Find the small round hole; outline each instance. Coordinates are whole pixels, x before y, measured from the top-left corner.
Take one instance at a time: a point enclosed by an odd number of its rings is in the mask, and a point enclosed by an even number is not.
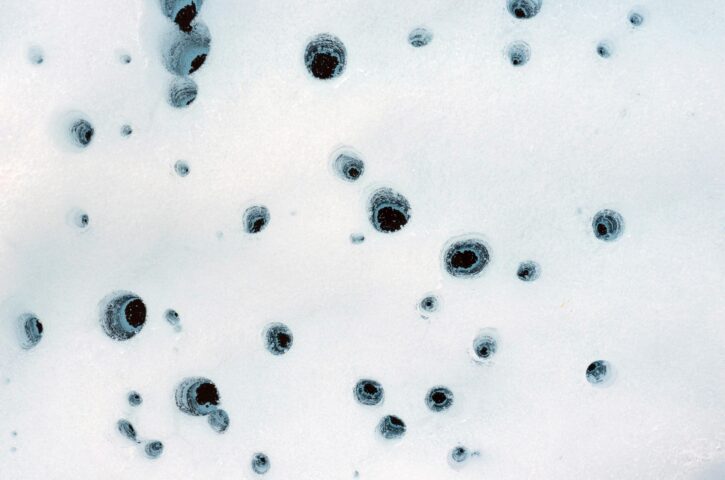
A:
[[[384,439],[395,439],[403,437],[406,432],[406,426],[402,419],[394,415],[387,415],[381,419],[378,425],[378,431]]]
[[[281,323],[273,323],[266,328],[264,336],[265,340],[266,348],[270,353],[276,356],[283,355],[289,351],[293,344],[293,336],[291,330],[285,325]]]
[[[453,404],[454,400],[454,396],[451,390],[442,386],[438,386],[431,389],[426,396],[426,404],[431,411],[440,412],[449,409]]]
[[[530,282],[535,280],[539,278],[541,269],[537,262],[530,261],[520,262],[517,272],[517,277],[522,281],[526,282]]]
[[[595,237],[603,241],[607,241],[608,242],[617,240],[622,235],[624,227],[624,222],[621,214],[613,210],[606,209],[598,212],[594,215],[592,222],[592,227]]]
[[[521,41],[517,41],[510,44],[507,48],[507,55],[511,64],[516,67],[524,66],[529,61],[531,53],[529,45],[525,42]]]
[[[408,43],[414,47],[419,48],[427,45],[433,40],[433,35],[431,31],[422,27],[413,29],[408,36]]]
[[[369,208],[370,220],[374,228],[378,231],[384,233],[392,233],[401,229],[409,222],[411,214],[411,209],[408,200],[402,195],[389,188],[380,188],[373,193],[369,200]]]
[[[611,371],[612,371],[610,363],[604,360],[597,360],[588,365],[585,374],[586,378],[589,383],[596,386],[603,386],[608,383],[611,377]]]
[[[246,232],[250,234],[257,234],[266,228],[270,220],[270,213],[266,206],[256,205],[246,209],[243,215],[243,224]]]
[[[169,88],[168,101],[171,106],[177,108],[183,108],[187,107],[194,102],[198,94],[198,87],[195,81],[187,77],[178,77],[171,81]]]
[[[251,462],[251,467],[254,473],[261,475],[266,473],[270,470],[271,464],[269,458],[266,454],[260,452],[253,455]]]
[[[380,404],[383,400],[384,396],[384,390],[381,384],[375,380],[367,379],[362,379],[357,382],[354,391],[357,401],[361,404],[371,406]]]
[[[335,78],[343,74],[346,67],[347,59],[347,54],[345,46],[340,39],[333,35],[325,33],[318,35],[311,40],[305,48],[304,57],[304,61],[307,69],[310,74],[317,79],[326,80]]]
[[[178,160],[174,165],[174,170],[178,176],[182,177],[186,177],[190,172],[190,167],[188,163],[186,161],[182,160]]]
[[[526,19],[534,17],[539,13],[542,4],[542,0],[508,0],[507,8],[511,15],[518,19]]]

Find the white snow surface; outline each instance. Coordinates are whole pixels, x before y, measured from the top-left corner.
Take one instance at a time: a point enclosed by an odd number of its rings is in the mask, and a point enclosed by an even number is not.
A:
[[[268,479],[656,479],[715,480],[725,478],[725,304],[723,297],[725,201],[725,12],[719,0],[545,1],[533,19],[516,20],[504,1],[205,0],[198,17],[212,33],[211,53],[194,78],[199,96],[187,109],[174,109],[165,101],[171,76],[162,64],[162,46],[175,27],[155,0],[1,0],[0,12],[0,479],[252,479],[251,456],[260,450],[270,456]],[[174,403],[174,388],[184,377],[201,375],[214,380],[232,424],[224,434],[213,432],[204,419],[183,414]],[[118,289],[140,294],[149,311],[144,329],[130,341],[116,342],[105,335],[99,323],[99,301]],[[491,246],[491,261],[480,277],[453,279],[442,268],[441,249],[452,237],[474,232]],[[343,76],[325,82],[309,76],[303,61],[304,45],[318,33],[333,33],[344,42],[349,59]],[[401,231],[388,235],[373,230],[366,207],[371,191],[390,186],[411,201],[412,219]],[[360,153],[367,168],[358,182],[343,182],[330,168],[330,154],[345,145]],[[96,132],[88,149],[70,147],[59,132],[69,112],[83,112]],[[592,234],[591,217],[605,207],[623,214],[625,233],[616,242],[601,242]],[[262,331],[270,322],[285,322],[295,335],[288,354],[274,357],[263,348]],[[490,365],[471,361],[471,340],[484,328],[496,329],[501,346]],[[31,311],[44,323],[44,339],[33,349],[23,351],[16,335],[17,318]],[[162,440],[164,455],[153,461],[115,429],[118,418],[131,420],[142,440]],[[386,390],[382,406],[357,404],[351,390],[359,378],[376,378]],[[243,232],[242,212],[252,204],[266,204],[272,217],[267,228],[255,236]],[[427,409],[424,395],[435,385],[445,385],[456,394],[452,409],[437,414]],[[583,375],[589,362],[610,361],[616,376],[606,388],[592,387]],[[404,438],[387,442],[375,430],[385,414],[399,415],[408,426]],[[517,39],[531,45],[530,63],[515,69],[504,55],[505,46]],[[454,470],[447,460],[448,451],[459,443],[481,453]],[[516,277],[517,265],[533,259],[543,268],[540,279],[526,284]],[[422,319],[415,305],[429,291],[441,297],[440,311]],[[433,31],[433,41],[421,49],[407,44],[408,32],[421,25]],[[182,329],[177,332],[163,318],[169,307],[179,311]],[[68,220],[80,208],[91,220],[85,232]],[[594,50],[601,39],[611,42],[613,56],[601,59]],[[627,20],[634,7],[644,13],[645,23],[634,29]],[[130,389],[142,393],[143,405],[132,409],[125,400]],[[176,176],[172,165],[181,158],[191,165],[188,177]],[[28,61],[33,49],[43,50],[43,64]],[[123,124],[134,127],[131,137],[119,135]],[[364,233],[364,243],[352,244],[352,233]]]

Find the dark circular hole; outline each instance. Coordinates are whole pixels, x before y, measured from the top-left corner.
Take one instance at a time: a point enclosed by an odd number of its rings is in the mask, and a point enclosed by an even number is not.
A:
[[[140,332],[145,324],[146,316],[146,307],[142,300],[136,295],[128,292],[119,292],[121,293],[112,294],[103,301],[105,301],[101,318],[101,323],[106,334],[111,338],[119,341],[128,340]]]
[[[196,82],[190,78],[186,77],[178,77],[173,79],[169,87],[168,101],[171,106],[177,108],[185,108],[194,102],[198,94],[198,88]]]
[[[542,0],[509,0],[507,5],[509,13],[518,19],[526,19],[531,18],[538,14],[542,4]]]
[[[472,237],[455,241],[449,244],[444,251],[444,265],[447,272],[454,277],[469,278],[480,274],[490,261],[490,256],[488,247],[480,240]]]
[[[131,135],[133,131],[132,127],[129,125],[123,125],[121,128],[121,135],[125,137],[127,137]]]
[[[120,433],[125,437],[137,443],[137,434],[132,424],[128,420],[122,419],[117,422],[117,428]]]
[[[196,401],[199,405],[218,405],[219,401],[219,395],[218,391],[216,387],[213,383],[209,382],[204,382],[197,386],[196,391],[195,397]]]
[[[80,147],[87,147],[90,143],[94,134],[94,129],[89,121],[81,118],[74,121],[71,125],[70,130],[71,138],[74,144]]]
[[[145,321],[146,317],[146,308],[144,304],[141,299],[137,298],[132,300],[126,305],[125,310],[125,314],[127,322],[133,327],[137,328],[143,325]]]
[[[431,389],[428,393],[426,399],[426,404],[431,411],[438,412],[446,410],[452,406],[454,398],[453,393],[446,387],[439,386]]]
[[[612,49],[611,45],[607,42],[600,42],[597,46],[596,50],[598,55],[603,58],[608,58],[610,57],[612,53]]]
[[[367,379],[360,379],[357,383],[354,390],[355,396],[358,402],[364,405],[368,405],[370,406],[379,404],[383,401],[384,395],[384,390],[381,384],[375,380]]]
[[[598,360],[593,362],[589,365],[586,370],[586,378],[589,383],[593,385],[599,385],[604,383],[608,379],[610,368],[608,362],[603,360]]]
[[[432,295],[428,295],[422,299],[419,303],[419,310],[425,313],[432,313],[438,310],[439,301],[438,298]]]
[[[624,226],[624,222],[622,216],[616,211],[607,209],[597,212],[594,216],[592,222],[592,227],[596,238],[597,238],[603,241],[613,241],[618,239],[622,234]]]
[[[151,441],[147,442],[144,448],[145,454],[150,458],[154,459],[160,457],[163,452],[163,443],[159,441]]]
[[[195,22],[188,33],[177,32],[173,39],[168,46],[164,53],[164,63],[167,69],[172,73],[176,75],[183,76],[190,75],[199,69],[204,63],[210,51],[211,39],[208,28],[203,23]]]
[[[22,336],[22,347],[25,349],[29,349],[38,345],[42,338],[44,329],[41,321],[33,314],[25,314],[20,317],[20,327],[23,333]]]
[[[304,61],[308,71],[313,77],[323,80],[335,78],[341,75],[345,70],[347,59],[347,54],[345,46],[340,39],[333,35],[324,33],[317,35],[308,44],[304,53]]]
[[[481,334],[474,339],[473,344],[473,350],[477,360],[481,361],[491,358],[496,352],[498,347],[496,339],[489,335],[485,334]]]
[[[356,181],[364,172],[365,166],[361,158],[354,152],[347,151],[342,153],[336,154],[333,164],[333,168],[337,172],[338,176],[344,180],[352,182]]]
[[[139,393],[135,391],[130,391],[127,398],[130,405],[135,407],[140,405],[144,401]]]
[[[531,53],[529,45],[526,42],[518,41],[514,42],[507,47],[507,54],[512,65],[517,67],[525,65],[529,61]]]
[[[527,282],[533,281],[539,278],[540,274],[540,269],[539,265],[535,262],[531,261],[520,262],[517,272],[517,277],[521,280]]]
[[[126,54],[122,54],[119,58],[120,62],[124,64],[128,64],[131,63],[132,59],[130,55]]]
[[[173,326],[178,326],[180,323],[180,318],[179,313],[172,309],[168,309],[165,313],[164,316],[167,322]]]
[[[413,29],[408,36],[408,43],[414,47],[419,48],[427,45],[433,40],[433,35],[431,31],[422,27]]]
[[[463,446],[456,446],[451,450],[450,455],[451,460],[456,463],[461,463],[465,461],[469,458],[470,454],[469,450]]]
[[[270,325],[267,329],[265,335],[267,350],[274,355],[282,355],[288,352],[291,348],[293,344],[293,336],[291,330],[285,325],[281,323],[276,323]]]
[[[387,415],[381,419],[378,425],[378,430],[384,439],[392,439],[401,438],[406,432],[406,426],[402,419],[394,415]]]
[[[370,220],[376,230],[383,233],[392,233],[397,231],[404,227],[410,219],[411,213],[410,205],[407,199],[402,195],[389,188],[380,188],[374,192],[369,201]]]
[[[219,433],[223,433],[228,429],[230,421],[229,417],[226,411],[222,409],[217,409],[208,414],[208,422],[210,426],[215,432]]]
[[[175,399],[177,406],[181,411],[190,415],[199,416],[204,416],[209,414],[216,410],[220,402],[220,395],[216,386],[210,379],[202,377],[190,377],[183,380],[177,387],[175,391]]]
[[[179,29],[185,32],[190,32],[192,28],[191,24],[197,14],[196,6],[193,2],[187,5],[180,9],[174,18],[174,22],[179,26]]]
[[[256,205],[258,206],[253,206],[246,209],[243,215],[243,222],[246,233],[255,234],[260,232],[265,229],[270,220],[270,213],[266,206]]]
[[[640,26],[642,25],[644,21],[644,17],[641,13],[637,12],[630,12],[629,16],[629,20],[630,24],[636,27]]]
[[[269,458],[266,454],[262,453],[255,453],[252,458],[251,465],[252,470],[256,473],[261,475],[267,473],[271,466]]]

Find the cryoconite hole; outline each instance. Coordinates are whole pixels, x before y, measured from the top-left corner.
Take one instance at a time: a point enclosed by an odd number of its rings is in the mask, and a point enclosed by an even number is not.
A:
[[[19,318],[19,326],[21,334],[21,346],[25,349],[31,349],[38,345],[42,338],[44,329],[42,322],[33,314],[28,313],[23,315]]]
[[[121,134],[123,137],[127,137],[130,136],[133,132],[133,130],[131,126],[129,125],[123,125],[121,128]]]
[[[531,18],[538,14],[542,4],[542,0],[508,0],[507,8],[511,15],[518,19],[526,19]]]
[[[129,404],[134,407],[141,405],[143,401],[142,396],[136,391],[132,391],[128,393],[127,399]]]
[[[162,0],[162,4],[165,15],[176,23],[181,31],[186,32],[190,32],[192,29],[192,22],[196,17],[202,5],[203,1],[201,0]]]
[[[380,404],[383,400],[384,396],[384,390],[381,384],[375,380],[367,379],[360,379],[355,386],[354,393],[357,401],[363,405],[367,405],[371,406]]]
[[[498,351],[498,341],[491,335],[485,334],[481,334],[475,338],[473,342],[473,351],[474,359],[481,362],[488,360]]]
[[[588,382],[593,385],[602,385],[609,379],[611,372],[611,367],[608,361],[601,360],[597,360],[588,365],[585,375]]]
[[[120,433],[125,437],[133,441],[137,441],[137,434],[132,424],[128,420],[122,419],[117,422],[117,428]]]
[[[164,314],[164,318],[165,318],[167,322],[173,326],[179,326],[180,322],[180,318],[179,313],[172,309],[168,309]]]
[[[257,206],[253,206],[246,209],[243,215],[243,224],[246,232],[250,234],[255,234],[260,232],[265,229],[270,220],[270,214],[268,208],[264,206],[259,205]]]
[[[123,54],[119,56],[119,59],[122,64],[127,64],[131,63],[131,56],[127,54]]]
[[[196,82],[190,78],[186,77],[175,77],[172,81],[169,87],[168,102],[172,107],[179,108],[184,108],[193,103],[197,96],[198,92],[198,88]]]
[[[423,313],[433,313],[437,311],[439,307],[439,300],[436,296],[432,295],[428,295],[421,299],[418,306],[420,311]]]
[[[144,451],[147,457],[154,459],[160,457],[163,452],[164,447],[162,442],[155,440],[146,443],[144,447]]]
[[[378,425],[378,431],[384,439],[392,439],[401,438],[406,432],[406,425],[398,416],[392,415],[387,415],[381,419]]]
[[[190,167],[188,163],[186,161],[182,160],[178,160],[174,165],[174,170],[178,176],[183,177],[187,176],[190,172]]]
[[[483,241],[476,238],[471,237],[454,241],[447,246],[444,250],[443,261],[445,269],[449,274],[455,277],[466,278],[471,278],[479,275],[488,264],[490,260],[490,256],[489,249]]]
[[[601,41],[603,42],[599,42],[596,48],[596,51],[599,56],[603,58],[608,58],[611,56],[612,52],[612,47],[610,43],[606,41]]]
[[[517,67],[525,65],[529,61],[531,53],[529,45],[525,42],[521,41],[517,41],[508,45],[506,52],[507,56],[509,60],[512,65]]]
[[[177,406],[181,411],[190,415],[199,416],[207,415],[216,410],[220,402],[220,396],[215,384],[209,379],[202,377],[190,377],[183,380],[177,387],[175,391],[175,399]]]
[[[310,74],[317,79],[326,80],[338,77],[343,73],[346,67],[347,57],[346,48],[340,39],[333,35],[325,33],[318,35],[311,40],[305,48],[304,57],[304,61],[307,69]]]
[[[603,241],[612,241],[616,240],[622,235],[624,224],[621,214],[613,210],[606,209],[598,212],[594,215],[592,222],[592,227],[595,237]]]
[[[164,53],[164,63],[168,71],[176,75],[183,76],[191,75],[203,65],[210,51],[211,37],[208,29],[204,24],[196,22],[192,27],[192,30],[188,33],[177,32],[175,36]]]
[[[333,168],[339,177],[349,182],[355,182],[361,177],[364,172],[365,166],[363,160],[355,152],[348,150],[338,151],[333,154]]]
[[[635,27],[638,27],[642,25],[644,21],[644,17],[643,14],[637,11],[632,11],[631,13],[630,11],[628,18],[631,25]]]
[[[251,467],[254,473],[261,475],[267,473],[271,466],[269,458],[266,454],[260,452],[253,455],[251,462]]]
[[[83,118],[80,118],[73,121],[70,126],[69,130],[71,141],[77,146],[83,148],[87,147],[90,144],[95,132],[94,129],[89,121]]]
[[[378,231],[384,233],[392,233],[397,231],[404,227],[410,219],[411,213],[410,205],[407,199],[402,195],[389,188],[380,188],[373,193],[369,200],[369,210],[370,220],[374,228]]]
[[[431,31],[422,27],[413,29],[408,36],[408,43],[414,47],[419,48],[427,45],[433,40],[433,35]]]
[[[31,47],[28,52],[28,58],[31,64],[39,65],[44,62],[44,55],[42,50],[38,47]]]
[[[350,239],[353,244],[359,244],[365,241],[365,236],[362,234],[350,234]]]
[[[111,300],[106,303],[101,316],[101,323],[105,332],[110,338],[120,341],[127,340],[131,338],[141,331],[145,323],[146,317],[146,308],[144,303],[137,295],[130,293],[120,293],[112,295]]]
[[[540,274],[540,266],[536,262],[530,261],[524,261],[526,262],[521,262],[517,270],[517,277],[521,280],[526,282],[530,282],[535,280],[539,278]]]
[[[455,464],[459,464],[465,462],[470,456],[469,450],[465,447],[460,445],[453,448],[449,453],[449,459]]]
[[[282,355],[288,352],[292,346],[293,342],[293,336],[291,330],[285,325],[281,323],[273,323],[267,327],[264,336],[266,349],[274,355]]]
[[[446,410],[453,405],[454,396],[451,390],[442,386],[438,386],[431,389],[426,396],[426,404],[431,411],[438,412]]]
[[[226,431],[229,425],[230,421],[229,417],[226,411],[222,409],[217,409],[208,414],[208,422],[210,426],[214,431],[218,433],[222,433]]]

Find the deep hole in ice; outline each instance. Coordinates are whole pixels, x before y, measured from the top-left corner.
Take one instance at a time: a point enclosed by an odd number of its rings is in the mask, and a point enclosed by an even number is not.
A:
[[[527,19],[533,17],[538,14],[542,4],[542,0],[508,0],[507,6],[509,13],[518,19]]]
[[[377,189],[370,197],[369,204],[370,221],[376,230],[383,233],[392,233],[397,231],[404,227],[410,219],[411,215],[411,208],[407,199],[401,194],[388,187]]]
[[[354,391],[357,401],[361,404],[370,406],[379,404],[383,401],[384,395],[384,390],[381,384],[375,380],[367,379],[362,379],[357,382]]]
[[[529,45],[525,42],[521,41],[517,41],[510,44],[507,48],[507,55],[511,64],[514,66],[519,67],[524,65],[528,62],[530,58],[531,52]]]
[[[594,216],[592,222],[592,227],[596,238],[608,242],[617,240],[622,235],[624,227],[624,222],[621,214],[613,210],[607,209],[597,212]]]
[[[323,33],[318,35],[311,40],[305,48],[304,57],[304,62],[309,73],[317,79],[326,80],[332,79],[341,76],[345,70],[347,62],[347,52],[345,47],[341,40],[332,34]]]
[[[414,29],[410,32],[408,36],[408,43],[414,47],[419,48],[427,45],[433,40],[433,35],[431,31],[423,27],[419,27]]]

